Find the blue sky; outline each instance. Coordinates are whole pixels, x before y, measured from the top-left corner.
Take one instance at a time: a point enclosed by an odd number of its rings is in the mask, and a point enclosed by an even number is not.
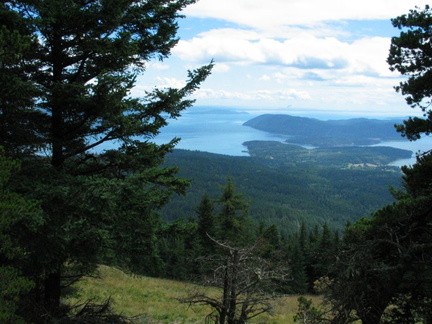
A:
[[[179,36],[180,40],[169,59],[149,62],[145,75],[139,78],[133,94],[138,95],[154,87],[181,87],[184,83],[188,70],[215,60],[215,67],[212,74],[195,94],[196,106],[236,107],[256,113],[292,113],[309,115],[315,111],[345,115],[370,116],[399,116],[414,115],[420,113],[407,106],[402,96],[392,88],[400,82],[401,76],[390,71],[386,62],[391,38],[400,32],[391,25],[390,19],[405,13],[417,6],[423,8],[427,1],[396,0],[364,0],[360,1],[338,0],[201,0],[184,11],[186,18],[180,21]]]

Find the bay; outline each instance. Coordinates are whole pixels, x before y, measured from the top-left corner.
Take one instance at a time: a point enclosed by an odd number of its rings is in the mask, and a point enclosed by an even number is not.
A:
[[[235,156],[249,156],[247,149],[242,143],[254,140],[263,140],[285,142],[288,136],[269,133],[251,128],[247,126],[243,126],[243,123],[259,115],[229,109],[198,107],[194,107],[189,111],[185,112],[182,116],[177,119],[169,121],[169,125],[161,129],[161,133],[155,137],[152,141],[158,144],[166,143],[176,137],[181,139],[176,148],[180,149],[193,150]],[[396,166],[411,165],[415,163],[416,159],[416,153],[423,152],[432,149],[432,137],[426,136],[419,140],[415,141],[410,141],[401,137],[401,141],[386,141],[371,146],[386,146],[409,150],[413,152],[412,158],[407,159],[403,159],[392,162],[390,165]],[[307,148],[314,148],[312,147],[303,146]]]
[[[407,159],[400,159],[393,162],[388,165],[400,167],[405,165],[410,166],[408,165],[413,165],[416,161],[416,154],[421,153],[428,151],[432,149],[432,137],[428,136],[425,136],[420,139],[415,141],[410,141],[406,139],[402,139],[399,141],[392,141],[384,142],[377,144],[371,146],[386,146],[403,149],[412,151],[413,153],[411,157]]]
[[[159,135],[155,137],[153,141],[158,144],[166,143],[175,137],[182,138],[175,148],[181,149],[203,151],[207,152],[235,156],[249,156],[247,149],[242,143],[253,140],[261,140],[284,141],[288,137],[285,135],[277,135],[258,130],[242,125],[246,121],[255,117],[256,115],[243,112],[232,112],[224,111],[220,112],[214,111],[208,111],[201,113],[194,112],[190,113],[186,113],[176,120],[171,120],[168,126],[164,127]]]

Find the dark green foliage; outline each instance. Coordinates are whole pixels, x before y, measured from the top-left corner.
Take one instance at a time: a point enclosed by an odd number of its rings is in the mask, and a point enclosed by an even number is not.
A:
[[[166,220],[188,217],[194,213],[193,207],[198,205],[204,191],[214,198],[218,195],[218,185],[225,183],[227,177],[231,178],[240,192],[244,193],[250,201],[249,210],[251,218],[258,224],[261,220],[268,226],[275,224],[284,236],[295,234],[303,221],[310,229],[315,224],[322,224],[327,223],[330,228],[342,230],[348,221],[352,222],[395,200],[388,191],[389,186],[400,187],[400,171],[396,168],[387,167],[383,168],[364,168],[356,169],[322,168],[308,166],[300,167],[273,165],[271,160],[246,157],[235,157],[199,152],[176,150],[171,154],[167,155],[167,165],[177,165],[180,170],[179,174],[185,178],[191,179],[192,183],[187,196],[175,196],[162,212]]]
[[[228,179],[226,185],[222,188],[223,192],[217,202],[219,203],[220,207],[218,215],[217,239],[221,240],[224,242],[230,242],[235,245],[250,244],[251,235],[248,232],[248,204],[242,195],[237,193],[232,180]]]
[[[5,149],[7,153],[17,155],[22,152],[34,152],[41,143],[41,139],[37,137],[40,130],[41,114],[37,111],[30,109],[39,93],[38,89],[34,81],[28,77],[37,70],[39,63],[33,59],[37,46],[36,37],[31,34],[31,29],[22,20],[19,14],[8,9],[6,4],[3,1],[0,5],[0,95],[0,143]]]
[[[307,166],[320,167],[358,168],[365,167],[374,167],[379,166],[384,167],[393,161],[400,159],[409,158],[413,155],[411,151],[388,147],[371,147],[349,146],[342,146],[308,149],[295,145],[282,143],[274,141],[251,141],[243,143],[248,149],[250,156],[266,159],[268,164],[275,166],[296,166],[303,167]]]
[[[202,262],[204,257],[212,256],[219,257],[216,249],[217,245],[216,241],[242,246],[246,246],[257,240],[255,225],[250,220],[248,214],[247,203],[242,194],[237,193],[232,180],[228,179],[225,186],[220,187],[221,193],[212,200],[206,192],[202,197],[201,201],[195,209],[195,218],[189,217],[187,221],[181,219],[165,225],[159,237],[162,259],[165,265],[166,275],[172,278],[183,279],[190,279],[208,271],[209,265]],[[269,230],[275,233],[279,231],[275,228]]]
[[[378,143],[385,140],[397,140],[401,138],[394,130],[394,124],[401,121],[380,120],[361,118],[342,120],[332,120],[324,121],[312,118],[291,116],[289,115],[277,115],[265,114],[254,118],[243,124],[248,126],[271,133],[288,135],[287,143],[291,143],[311,145],[321,147],[343,146],[354,145],[369,145]]]
[[[176,33],[181,10],[194,0],[165,0],[133,1],[129,0],[83,1],[40,0],[36,1],[4,1],[0,6],[2,26],[0,30],[0,66],[1,72],[0,121],[1,125],[0,144],[4,145],[7,155],[19,157],[22,161],[21,173],[9,184],[10,188],[28,199],[39,200],[43,211],[41,225],[29,239],[34,249],[26,255],[34,264],[23,273],[36,284],[28,297],[35,308],[26,314],[28,322],[43,322],[42,318],[59,318],[64,315],[60,303],[64,287],[92,271],[98,263],[107,260],[140,273],[159,274],[162,266],[156,242],[156,235],[160,226],[157,211],[167,203],[172,192],[183,193],[189,182],[176,178],[177,168],[159,168],[166,153],[171,151],[177,140],[164,145],[156,145],[149,142],[170,119],[176,117],[194,102],[187,98],[210,73],[211,65],[189,72],[187,84],[181,89],[156,89],[139,99],[130,96],[136,77],[144,71],[146,63],[152,58],[164,59],[177,42]]]
[[[336,239],[338,236],[338,232],[331,230],[326,223],[321,227],[315,226],[310,230],[302,223],[299,232],[287,240],[288,254],[292,268],[292,273],[293,279],[289,286],[289,292],[294,293],[321,293],[316,290],[316,282],[327,275],[329,267],[334,263],[336,254],[339,248],[340,242]]]
[[[405,136],[412,140],[420,138],[422,134],[430,135],[432,128],[432,112],[430,109],[432,90],[431,82],[432,70],[432,53],[430,39],[432,36],[431,28],[432,24],[432,12],[430,6],[426,5],[424,9],[417,8],[409,11],[409,13],[392,19],[393,25],[402,31],[398,37],[393,37],[387,62],[388,62],[392,71],[397,71],[408,78],[395,87],[396,91],[404,95],[407,103],[412,107],[419,107],[423,112],[423,118],[416,117],[412,117],[404,121],[402,125],[398,125],[398,130]]]
[[[158,235],[158,244],[160,251],[160,258],[163,263],[163,267],[158,275],[163,277],[184,280],[193,280],[201,271],[201,266],[198,259],[203,253],[205,249],[203,244],[200,240],[197,223],[193,220],[179,220],[172,223],[164,225]]]
[[[430,151],[417,156],[416,165],[403,168],[404,191],[392,190],[398,201],[381,209],[368,218],[363,219],[348,228],[336,262],[330,273],[330,283],[328,287],[327,296],[337,314],[355,314],[364,324],[393,323],[430,323],[432,319],[430,310],[432,305],[432,254],[430,249],[432,240],[432,203],[431,178],[432,156]],[[430,98],[432,89],[430,85],[431,67],[431,49],[430,45],[432,18],[431,8],[427,5],[422,11],[418,8],[392,20],[394,26],[402,30],[400,36],[393,38],[388,59],[391,70],[396,70],[409,78],[398,85],[395,89],[404,95],[408,104],[423,111],[424,118],[410,118],[397,128],[405,136],[412,140],[418,139],[424,134],[428,135],[431,130]]]
[[[198,233],[201,246],[206,253],[211,254],[215,244],[211,241],[210,237],[216,237],[217,231],[216,224],[217,226],[216,220],[217,221],[214,209],[214,204],[207,194],[204,194],[201,199],[200,203],[196,209],[196,213],[198,220]]]
[[[31,239],[43,224],[42,213],[39,202],[29,200],[13,192],[8,189],[8,183],[11,177],[14,177],[19,168],[19,163],[4,156],[3,149],[0,153],[0,262],[0,322],[5,323],[24,323],[25,321],[20,315],[21,311],[28,309],[29,305],[27,302],[26,297],[35,284],[27,276],[33,264],[30,256],[34,254],[37,247]]]
[[[355,311],[363,323],[378,323],[384,315],[392,322],[411,323],[416,317],[421,321],[427,322],[431,320],[429,311],[432,294],[432,270],[431,265],[432,257],[430,246],[432,241],[431,212],[432,198],[430,181],[411,181],[419,177],[430,164],[432,156],[429,154],[424,156],[411,168],[406,168],[405,179],[406,192],[398,192],[399,201],[378,211],[369,219],[364,219],[351,226],[345,236],[344,243],[331,276],[330,295],[333,304],[342,311]],[[390,313],[386,314],[385,310],[390,305],[394,305],[396,310],[389,309]]]

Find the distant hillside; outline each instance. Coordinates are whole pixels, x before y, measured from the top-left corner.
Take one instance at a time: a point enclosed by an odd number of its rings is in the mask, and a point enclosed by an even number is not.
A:
[[[278,114],[266,114],[253,118],[242,125],[271,133],[280,134],[289,136],[288,142],[292,143],[313,145],[319,147],[345,145],[369,145],[388,140],[402,140],[401,135],[395,131],[394,125],[402,122],[399,120],[382,120],[362,118],[358,118],[342,120],[332,120],[324,121],[312,118],[294,116]]]
[[[249,154],[253,157],[259,157],[268,160],[272,165],[289,166],[305,166],[338,167],[342,168],[363,167],[372,167],[385,166],[392,162],[397,160],[410,158],[412,155],[412,151],[382,146],[371,147],[367,146],[350,146],[326,147],[311,149],[307,149],[297,145],[289,144],[273,141],[249,141],[242,144],[248,148]]]
[[[250,202],[250,215],[254,220],[277,225],[284,235],[288,235],[298,230],[299,224],[303,222],[310,228],[317,224],[327,223],[332,229],[342,229],[347,222],[353,222],[394,201],[388,190],[390,185],[399,189],[401,181],[401,171],[394,167],[354,168],[327,167],[320,163],[300,163],[296,165],[282,162],[288,160],[280,149],[268,147],[275,154],[273,159],[259,157],[258,150],[266,148],[260,145],[254,147],[255,157],[237,157],[193,151],[175,150],[166,156],[166,165],[179,167],[181,177],[193,180],[186,196],[173,196],[170,202],[160,213],[168,221],[196,216],[195,210],[203,194],[208,193],[211,198],[218,198],[221,193],[220,186],[225,184],[228,177],[232,179],[239,192],[244,194]],[[380,156],[387,153],[383,151],[371,152],[367,154],[372,160],[374,154]],[[369,159],[351,163],[373,163]],[[348,157],[352,156],[351,151],[339,155]],[[295,153],[295,160],[302,151]]]

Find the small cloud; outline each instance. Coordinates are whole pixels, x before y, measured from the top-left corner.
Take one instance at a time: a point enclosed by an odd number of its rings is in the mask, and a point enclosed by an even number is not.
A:
[[[177,78],[163,77],[157,77],[156,79],[158,83],[156,87],[159,88],[176,88],[178,89],[184,87],[186,84],[185,80],[175,79]]]
[[[261,76],[258,80],[263,81],[270,81],[272,79],[269,75],[265,74]]]
[[[230,71],[230,66],[228,64],[222,63],[215,63],[215,64],[212,70],[212,73],[218,72],[220,73],[224,73]]]
[[[291,66],[303,69],[342,69],[348,67],[348,62],[341,58],[337,58],[327,59],[318,57],[305,56],[299,57],[295,60]]]
[[[199,89],[194,95],[195,98],[204,99],[230,99],[251,101],[262,100],[267,100],[271,101],[280,100],[294,100],[292,99],[303,100],[310,99],[310,96],[308,92],[294,89],[274,90],[262,90],[243,92],[210,89],[206,88],[207,89]]]
[[[187,7],[185,11],[186,16],[218,19],[264,31],[276,31],[285,26],[316,26],[324,22],[345,20],[378,19],[389,19],[405,13],[417,6],[423,7],[430,1],[422,0],[367,0],[352,2],[353,1],[330,0],[325,1],[319,0],[304,0],[300,1],[272,0],[263,1],[245,0],[220,0],[216,1],[212,0],[201,0],[196,3]]]
[[[152,69],[161,71],[163,70],[167,70],[169,69],[169,65],[161,63],[162,62],[155,62],[151,61],[146,64],[146,65],[148,69]]]

